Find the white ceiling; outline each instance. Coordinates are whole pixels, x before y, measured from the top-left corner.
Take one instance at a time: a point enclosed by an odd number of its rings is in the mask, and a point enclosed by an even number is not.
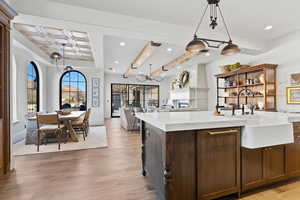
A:
[[[126,38],[122,38],[114,36],[104,36],[104,56],[105,72],[107,73],[124,74],[147,42],[147,41]],[[170,44],[163,43],[160,47],[155,50],[151,57],[148,58],[145,62],[135,73],[149,73],[149,65],[152,64],[152,70],[156,69],[169,62],[181,55],[185,52],[185,48],[182,46],[178,46]],[[181,69],[186,67],[195,63],[207,63],[215,59],[219,52],[211,51],[209,57],[202,55],[194,58],[185,64],[181,65]],[[164,75],[171,75],[177,70],[172,70]],[[125,42],[126,46],[120,46],[120,42]],[[169,47],[173,50],[171,52],[167,51]],[[116,61],[120,62],[117,64],[114,62]],[[113,72],[110,68],[114,68]]]
[[[296,0],[283,1],[265,0],[225,0],[221,0],[220,4],[226,20],[229,25],[232,35],[241,38],[249,39],[253,41],[265,43],[270,42],[275,38],[294,31],[300,29],[300,13],[298,9],[300,6],[300,1]],[[101,0],[49,0],[51,1],[89,8],[98,10],[148,19],[175,24],[184,25],[195,25],[199,19],[202,12],[206,4],[206,0],[190,0],[186,1],[180,0],[132,0],[128,1],[122,0]],[[208,27],[208,15],[205,23],[201,28],[202,31],[207,31]],[[264,31],[264,27],[271,24],[274,28],[269,31]],[[221,33],[224,29],[219,26],[219,30]]]

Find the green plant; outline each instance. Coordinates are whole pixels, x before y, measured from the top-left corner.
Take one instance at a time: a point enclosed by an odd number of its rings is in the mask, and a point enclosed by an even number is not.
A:
[[[241,65],[238,61],[237,63],[230,65],[229,64],[229,69],[232,70],[233,70],[237,69],[241,67]]]

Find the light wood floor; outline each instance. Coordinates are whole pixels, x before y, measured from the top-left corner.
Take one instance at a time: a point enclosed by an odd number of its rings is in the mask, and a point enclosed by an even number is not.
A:
[[[127,132],[120,128],[119,118],[106,121],[109,145],[109,148],[56,153],[17,157],[16,162],[17,170],[14,174],[0,179],[0,200],[155,200],[154,192],[147,183],[146,179],[140,175],[140,142],[139,135]],[[242,200],[300,200],[300,181],[291,181],[283,185],[263,190],[243,197]]]

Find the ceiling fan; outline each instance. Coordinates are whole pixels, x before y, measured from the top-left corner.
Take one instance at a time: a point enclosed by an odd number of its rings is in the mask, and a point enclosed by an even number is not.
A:
[[[152,64],[149,64],[149,74],[147,74],[139,73],[136,77],[137,81],[141,82],[148,81],[153,81],[160,82],[164,80],[164,78],[160,76],[156,76],[156,77],[151,76],[152,68]]]

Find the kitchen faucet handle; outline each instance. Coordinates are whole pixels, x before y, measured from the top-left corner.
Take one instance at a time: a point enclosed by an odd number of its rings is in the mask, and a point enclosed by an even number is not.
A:
[[[246,105],[242,104],[242,115],[246,114],[245,113],[245,106]]]
[[[255,111],[256,105],[255,104],[251,104],[251,115],[255,114],[254,113],[254,109]]]

